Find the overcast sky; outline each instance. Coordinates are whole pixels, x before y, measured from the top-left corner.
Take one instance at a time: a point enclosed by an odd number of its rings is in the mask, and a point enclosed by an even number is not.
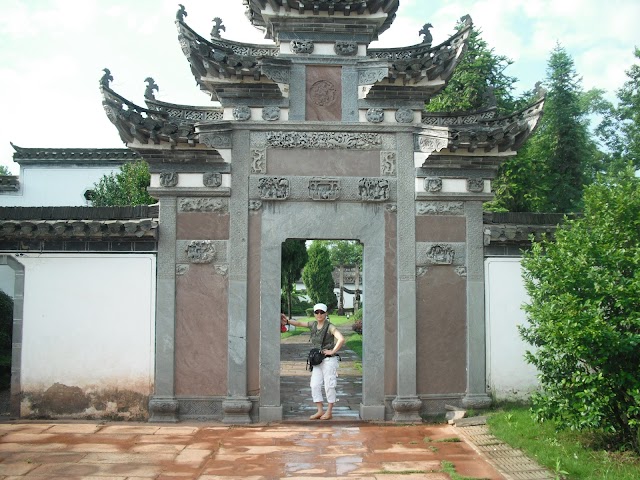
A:
[[[241,0],[3,0],[0,21],[0,103],[3,113],[0,119],[0,163],[18,175],[18,165],[12,161],[13,150],[10,142],[22,147],[87,148],[124,147],[116,130],[104,114],[98,84],[103,68],[109,68],[114,78],[111,88],[142,107],[146,76],[152,76],[160,87],[155,98],[174,103],[210,106],[209,96],[199,90],[179,45],[174,21],[179,2],[186,6],[186,22],[203,37],[209,38],[213,17],[221,17],[226,27],[223,38],[252,43],[267,43],[262,33],[248,23]],[[633,50],[640,42],[637,25],[640,14],[640,0],[464,0],[455,1],[401,0],[396,21],[372,47],[406,46],[422,42],[418,33],[425,22],[433,24],[434,45],[443,41],[453,33],[456,20],[469,13],[484,38],[497,54],[505,55],[515,61],[506,73],[519,79],[518,91],[531,89],[536,81],[545,79],[548,56],[558,41],[573,58],[584,89],[598,87],[610,92],[610,99],[626,79],[624,72],[634,63]]]

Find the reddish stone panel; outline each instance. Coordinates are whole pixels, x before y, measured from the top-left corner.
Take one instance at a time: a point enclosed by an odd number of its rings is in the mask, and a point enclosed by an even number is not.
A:
[[[433,394],[464,393],[466,389],[466,278],[458,275],[451,266],[431,266],[425,275],[417,277],[417,394]]]
[[[416,241],[421,242],[466,242],[466,221],[464,216],[416,216]]]
[[[385,256],[384,261],[385,317],[385,364],[384,368],[385,376],[385,384],[384,389],[385,395],[393,395],[397,393],[397,272],[396,268],[397,260],[397,214],[385,212]]]
[[[176,304],[175,375],[176,395],[182,396],[226,395],[227,391],[228,299],[228,277],[216,273],[212,264],[190,264],[187,272],[176,277]]]
[[[342,121],[342,68],[330,66],[306,66],[306,121]]]
[[[272,175],[328,176],[380,176],[380,152],[376,150],[306,150],[298,149],[294,150],[276,149],[269,149],[267,153],[267,174]]]
[[[229,214],[223,214],[207,212],[182,212],[177,215],[177,240],[227,240],[229,237]]]
[[[250,212],[249,217],[248,272],[249,270],[248,280],[247,345],[247,373],[248,395],[259,395],[260,390],[259,377],[260,326],[260,286],[261,218],[262,220],[261,212]]]

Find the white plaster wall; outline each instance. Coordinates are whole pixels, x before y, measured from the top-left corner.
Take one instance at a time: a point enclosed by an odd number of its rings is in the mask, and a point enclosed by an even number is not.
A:
[[[29,165],[21,168],[19,179],[20,183],[20,191],[13,193],[0,193],[0,206],[20,206],[24,207],[37,206],[85,206],[89,204],[84,197],[85,190],[92,189],[103,176],[120,170],[118,166],[106,167],[75,166],[63,165],[59,167],[38,167]]]
[[[25,286],[21,376],[22,391],[40,391],[56,383],[79,387],[84,390],[118,389],[134,391],[146,395],[152,393],[154,362],[155,310],[155,282],[156,260],[154,255],[146,254],[26,254],[15,258],[25,266]]]
[[[521,259],[499,257],[485,259],[485,301],[487,329],[487,368],[488,382],[495,400],[521,400],[527,398],[530,393],[537,388],[536,369],[524,360],[525,351],[532,348],[521,339],[517,326],[527,323],[525,314],[521,307],[528,300],[521,274]]]

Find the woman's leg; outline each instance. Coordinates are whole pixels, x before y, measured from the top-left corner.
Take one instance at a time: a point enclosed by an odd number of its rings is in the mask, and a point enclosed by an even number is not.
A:
[[[322,390],[323,376],[322,365],[318,365],[313,367],[311,374],[310,384],[312,396],[312,400],[316,405],[317,409],[316,413],[310,416],[311,420],[319,419],[323,414],[323,401]]]
[[[338,361],[337,357],[324,359],[322,366],[323,366],[323,376],[325,392],[328,404],[328,407],[326,411],[321,417],[321,419],[327,420],[332,418],[332,412],[334,404],[336,400],[337,375]]]

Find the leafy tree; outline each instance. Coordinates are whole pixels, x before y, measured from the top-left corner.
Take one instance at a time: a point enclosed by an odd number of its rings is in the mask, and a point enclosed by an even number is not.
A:
[[[4,291],[0,290],[0,351],[11,351],[12,345],[13,308],[13,299],[7,294]]]
[[[504,162],[494,183],[496,198],[490,208],[496,210],[546,212],[572,212],[580,209],[584,184],[588,184],[600,156],[597,146],[590,136],[588,129],[588,98],[581,88],[581,80],[576,73],[573,60],[560,45],[556,45],[550,56],[545,84],[547,91],[544,113],[537,130],[516,156]]]
[[[490,98],[495,95],[495,102],[499,113],[511,113],[518,103],[513,96],[513,92],[516,79],[505,74],[506,68],[514,62],[505,56],[496,54],[481,37],[481,31],[473,29],[470,34],[466,51],[444,90],[426,105],[426,110],[432,112],[476,111],[487,107],[494,101]],[[460,30],[464,24],[459,23],[455,29]]]
[[[113,173],[103,176],[98,183],[94,185],[93,193],[91,198],[93,206],[116,206],[139,205],[148,205],[157,202],[147,193],[147,188],[150,184],[150,176],[148,164],[143,161],[130,162],[123,165],[118,173]]]
[[[334,292],[333,267],[330,256],[329,249],[321,242],[317,241],[313,241],[308,250],[308,261],[304,268],[302,277],[309,296],[313,302],[320,302],[324,303],[331,309],[335,306],[337,302]]]
[[[541,420],[554,419],[565,428],[602,431],[616,436],[618,441],[640,453],[640,253],[640,181],[631,165],[623,171],[600,179],[585,190],[583,216],[566,221],[565,227],[557,230],[555,241],[544,240],[535,244],[523,259],[524,282],[530,301],[525,307],[529,324],[520,328],[521,336],[537,350],[526,352],[526,360],[538,368],[541,390],[532,397],[534,411]]]
[[[363,248],[362,244],[356,241],[342,240],[337,241],[329,241],[325,243],[329,249],[331,260],[334,267],[337,267],[341,265],[355,265],[362,266],[362,262]]]
[[[10,176],[11,174],[7,166],[3,165],[0,165],[0,176]]]
[[[292,314],[292,300],[295,290],[295,284],[300,277],[304,267],[307,262],[308,258],[305,240],[287,239],[282,245],[282,256],[281,283],[282,291],[286,304],[287,315],[290,317]]]

